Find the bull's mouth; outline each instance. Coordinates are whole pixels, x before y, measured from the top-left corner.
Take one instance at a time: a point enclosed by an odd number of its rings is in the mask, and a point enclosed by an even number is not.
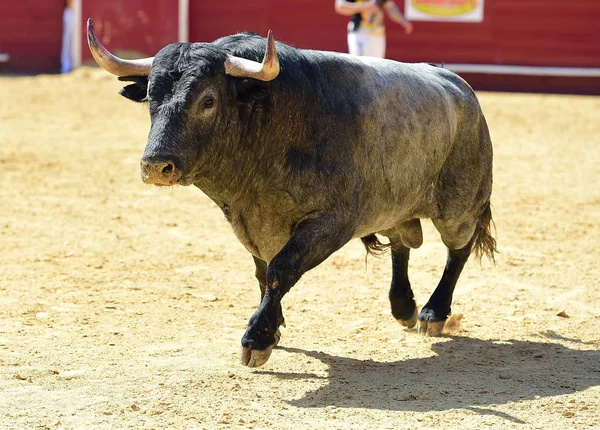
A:
[[[188,186],[192,184],[193,182],[193,180],[191,178],[187,177],[181,177],[181,178],[177,180],[176,184],[182,186]]]
[[[144,176],[142,172],[142,181],[149,185],[153,185],[159,187],[170,187],[178,185],[183,186],[189,186],[193,184],[193,179],[186,177],[181,177],[175,180],[169,181],[157,181],[151,182],[153,181],[144,180]]]
[[[192,181],[188,180],[182,178],[175,181],[165,182],[154,182],[142,181],[145,183],[149,185],[153,185],[159,187],[171,187],[179,185],[182,186],[188,186],[192,184]]]

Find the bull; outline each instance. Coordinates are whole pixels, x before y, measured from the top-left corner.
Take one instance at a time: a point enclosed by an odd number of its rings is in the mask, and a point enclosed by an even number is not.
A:
[[[279,327],[285,324],[280,301],[302,276],[354,238],[361,238],[369,253],[391,248],[392,278],[389,294],[392,316],[404,326],[425,335],[439,336],[451,311],[452,293],[470,254],[494,256],[496,248],[490,204],[492,185],[492,145],[485,119],[474,91],[463,79],[448,70],[428,64],[414,64],[321,51],[298,49],[257,34],[243,33],[223,37],[211,43],[175,43],[164,47],[155,57],[128,61],[111,54],[100,42],[88,20],[88,43],[98,65],[128,83],[119,93],[136,102],[148,102],[151,123],[147,145],[141,159],[142,182],[158,186],[195,185],[221,208],[237,237],[253,257],[262,298],[242,338],[241,362],[249,368],[264,365],[280,338]],[[421,219],[431,219],[448,251],[444,274],[425,306],[418,312],[408,275],[409,253],[423,243]]]

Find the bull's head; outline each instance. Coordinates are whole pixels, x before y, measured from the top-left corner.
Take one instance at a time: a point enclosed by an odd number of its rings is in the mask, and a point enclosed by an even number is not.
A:
[[[203,154],[216,136],[224,135],[228,126],[235,122],[232,117],[238,110],[230,109],[233,103],[264,95],[264,83],[277,78],[280,68],[273,35],[269,30],[266,49],[262,63],[234,56],[210,44],[172,44],[164,48],[154,57],[136,60],[124,60],[113,55],[105,48],[96,36],[91,18],[89,19],[87,33],[90,50],[97,63],[105,70],[119,77],[119,80],[133,82],[122,89],[120,95],[138,102],[149,101],[151,124],[148,142],[141,160],[141,173],[143,182],[160,186],[180,184],[188,185],[194,182]],[[232,86],[231,77],[236,78]]]

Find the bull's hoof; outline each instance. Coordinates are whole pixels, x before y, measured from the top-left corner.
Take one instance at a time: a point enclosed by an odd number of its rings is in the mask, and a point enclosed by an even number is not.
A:
[[[253,368],[261,366],[267,362],[271,354],[274,345],[272,345],[263,350],[254,350],[250,347],[242,347],[241,357],[241,361],[243,365]]]
[[[259,367],[266,363],[270,357],[271,354],[274,347],[279,343],[281,336],[279,328],[274,335],[275,343],[269,346],[263,350],[252,349],[251,346],[242,347],[241,354],[241,363],[246,366],[252,368]]]
[[[422,335],[434,337],[441,336],[445,323],[445,321],[430,322],[419,320],[417,323],[417,332]]]
[[[407,320],[400,319],[396,319],[399,324],[408,328],[408,329],[412,329],[417,323],[418,317],[418,313],[416,307],[411,317]]]
[[[441,336],[446,320],[447,319],[439,319],[436,315],[434,311],[430,309],[424,308],[418,316],[417,328],[417,332],[422,335],[434,337]]]

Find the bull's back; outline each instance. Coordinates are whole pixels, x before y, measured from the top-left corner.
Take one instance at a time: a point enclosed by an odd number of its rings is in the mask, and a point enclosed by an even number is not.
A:
[[[301,56],[295,49],[290,56],[281,55],[281,74],[273,83],[273,99],[268,136],[271,164],[264,171],[265,189],[286,189],[291,198],[293,208],[277,213],[290,213],[289,217],[281,220],[281,225],[293,224],[298,220],[291,214],[305,214],[326,209],[330,206],[353,213],[357,237],[384,230],[412,218],[434,218],[440,214],[436,185],[457,145],[472,146],[466,152],[473,154],[479,144],[478,140],[465,135],[474,133],[482,113],[472,89],[459,77],[447,70],[424,64],[411,64],[311,50]],[[470,169],[468,156],[455,161],[453,167],[457,171]],[[479,184],[466,184],[475,190]],[[274,201],[264,205],[278,204]]]
[[[368,84],[360,87],[365,93],[361,122],[361,133],[355,144],[354,162],[357,170],[361,172],[360,218],[357,236],[386,229],[413,218],[433,218],[439,216],[440,205],[435,190],[440,176],[449,162],[457,175],[469,170],[474,162],[473,157],[464,154],[474,154],[480,144],[477,128],[480,121],[481,113],[477,100],[471,88],[461,78],[449,71],[425,64],[407,64],[381,60],[368,59],[363,62],[371,70],[372,78]],[[464,186],[478,189],[477,178]],[[453,154],[458,154],[462,159],[451,160]],[[466,190],[466,195],[477,191]]]
[[[312,195],[336,196],[336,204],[357,206],[357,236],[390,228],[395,224],[415,217],[432,218],[438,215],[439,204],[435,187],[452,154],[457,153],[460,159],[452,160],[452,169],[458,173],[471,168],[472,156],[462,156],[475,153],[480,145],[478,128],[482,114],[475,94],[466,82],[450,71],[426,64],[411,64],[379,59],[316,51],[305,51],[307,56],[299,67],[282,59],[282,79],[287,109],[282,109],[281,130],[285,130],[283,137],[303,149],[290,151],[296,160],[299,153],[306,160],[301,169],[294,169],[289,185],[303,209],[312,210]],[[290,110],[308,113],[295,130],[288,119]],[[312,183],[316,177],[329,180]],[[479,184],[469,183],[475,189]],[[456,145],[463,147],[456,152]]]

